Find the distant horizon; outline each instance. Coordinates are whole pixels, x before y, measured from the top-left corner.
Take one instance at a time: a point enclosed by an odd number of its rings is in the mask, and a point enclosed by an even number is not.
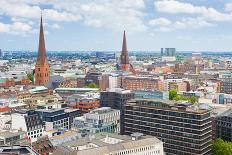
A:
[[[50,53],[53,52],[82,52],[80,53],[85,52],[101,52],[105,53],[112,52],[120,53],[122,51],[114,50],[111,51],[110,49],[109,51],[105,50],[47,50],[46,52]],[[213,53],[217,52],[222,53],[231,53],[232,55],[232,50],[230,51],[210,51],[204,50],[200,51],[188,50],[179,50],[181,51],[176,50],[177,53]],[[39,51],[31,50],[1,50],[4,52],[27,52],[36,53]],[[153,52],[155,53],[159,53],[162,51],[152,50],[143,50],[129,51],[128,49],[128,52],[145,52],[149,53]]]

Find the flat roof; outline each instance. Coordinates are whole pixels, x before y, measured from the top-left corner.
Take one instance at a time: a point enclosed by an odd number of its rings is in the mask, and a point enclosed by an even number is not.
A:
[[[67,91],[71,90],[69,91],[97,91],[100,89],[98,88],[56,88],[55,91],[59,90],[58,91],[62,90],[60,91],[64,90],[65,91],[66,90]]]
[[[169,109],[174,111],[185,112],[200,113],[198,114],[206,112],[211,111],[211,109],[207,109],[203,108],[196,103],[196,104],[188,103],[187,101],[187,103],[176,101],[167,100],[155,99],[131,99],[125,104],[128,105],[136,106],[153,107],[159,109]],[[146,104],[147,101],[153,103],[151,102],[158,103],[156,102],[161,103],[166,105],[170,108],[165,108],[159,107],[154,104]],[[143,101],[145,102],[145,104],[140,103]]]
[[[34,93],[38,91],[47,90],[48,90],[48,88],[44,86],[38,86],[34,88],[29,90],[30,93]]]
[[[114,133],[110,133],[100,132],[102,133],[98,133],[91,135],[91,138],[86,138],[88,137],[81,138],[73,141],[67,142],[61,145],[66,146],[73,147],[77,146],[84,145],[91,143],[92,143],[98,146],[98,147],[102,147],[104,146],[111,145],[108,143],[103,141],[103,139],[108,137],[111,138],[119,140],[119,144],[121,142],[128,142],[132,141],[132,137],[127,135],[121,135]],[[144,136],[142,136],[141,139],[152,138],[156,139],[157,141],[161,141],[156,138],[152,136],[146,135]]]
[[[1,131],[0,134],[0,140],[2,138],[6,138],[15,136],[27,133],[23,131]]]
[[[27,154],[34,155],[38,155],[37,153],[32,150],[29,146],[22,146],[16,145],[13,145],[9,146],[0,146],[1,150],[0,148],[0,154],[12,154],[19,153],[20,155]]]

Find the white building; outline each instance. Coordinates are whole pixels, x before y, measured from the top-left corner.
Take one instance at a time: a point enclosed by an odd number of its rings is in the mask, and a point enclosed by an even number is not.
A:
[[[156,138],[157,137],[148,136],[144,136],[144,135],[139,133],[135,133],[130,136],[104,133],[99,133],[90,136],[89,139],[85,137],[68,143],[63,144],[63,146],[68,147],[70,152],[66,152],[64,153],[68,154],[72,152],[73,154],[75,149],[76,150],[75,154],[80,155],[164,155],[163,146],[163,142]],[[57,152],[58,150],[60,154],[64,152],[61,152],[58,147]]]
[[[73,124],[74,126],[72,127],[77,128],[80,130],[87,130],[92,133],[104,132],[115,133],[120,133],[120,110],[112,109],[109,107],[104,107],[93,110],[89,113],[84,114],[84,116],[80,117],[76,117]]]
[[[116,74],[112,74],[110,75],[109,76],[109,89],[116,88],[120,88],[122,83],[122,80],[120,75]]]
[[[162,62],[172,62],[176,61],[176,57],[174,56],[162,56]]]
[[[27,136],[33,141],[36,141],[38,137],[41,137],[43,132],[42,121],[39,115],[39,114],[34,111],[17,111],[11,115],[12,123],[12,129],[21,130],[27,132]]]
[[[10,130],[11,124],[9,123],[7,123],[11,121],[11,116],[7,114],[1,114],[0,117],[0,130]]]

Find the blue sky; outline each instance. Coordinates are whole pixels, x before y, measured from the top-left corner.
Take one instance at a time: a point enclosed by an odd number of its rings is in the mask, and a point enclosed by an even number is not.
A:
[[[126,30],[127,35],[128,49],[132,51],[139,50],[158,51],[162,47],[175,47],[179,50],[208,51],[232,51],[232,0],[0,0],[0,48],[3,50],[37,50],[38,44],[38,30],[41,11],[43,12],[45,31],[46,46],[47,50],[90,50],[113,51],[120,51],[121,47],[123,30]]]

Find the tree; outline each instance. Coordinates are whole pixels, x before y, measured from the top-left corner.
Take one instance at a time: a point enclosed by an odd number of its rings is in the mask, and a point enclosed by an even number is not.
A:
[[[34,75],[32,73],[28,73],[30,74],[27,74],[28,79],[33,82],[34,82]]]
[[[173,100],[177,95],[177,90],[173,89],[171,90],[169,90],[169,100]]]
[[[99,88],[99,86],[98,85],[94,83],[91,83],[86,86],[88,88]]]
[[[188,99],[189,102],[194,104],[194,102],[195,104],[197,100],[195,96],[193,96]]]
[[[224,142],[222,139],[218,139],[214,141],[212,147],[212,155],[232,155],[232,142]]]

